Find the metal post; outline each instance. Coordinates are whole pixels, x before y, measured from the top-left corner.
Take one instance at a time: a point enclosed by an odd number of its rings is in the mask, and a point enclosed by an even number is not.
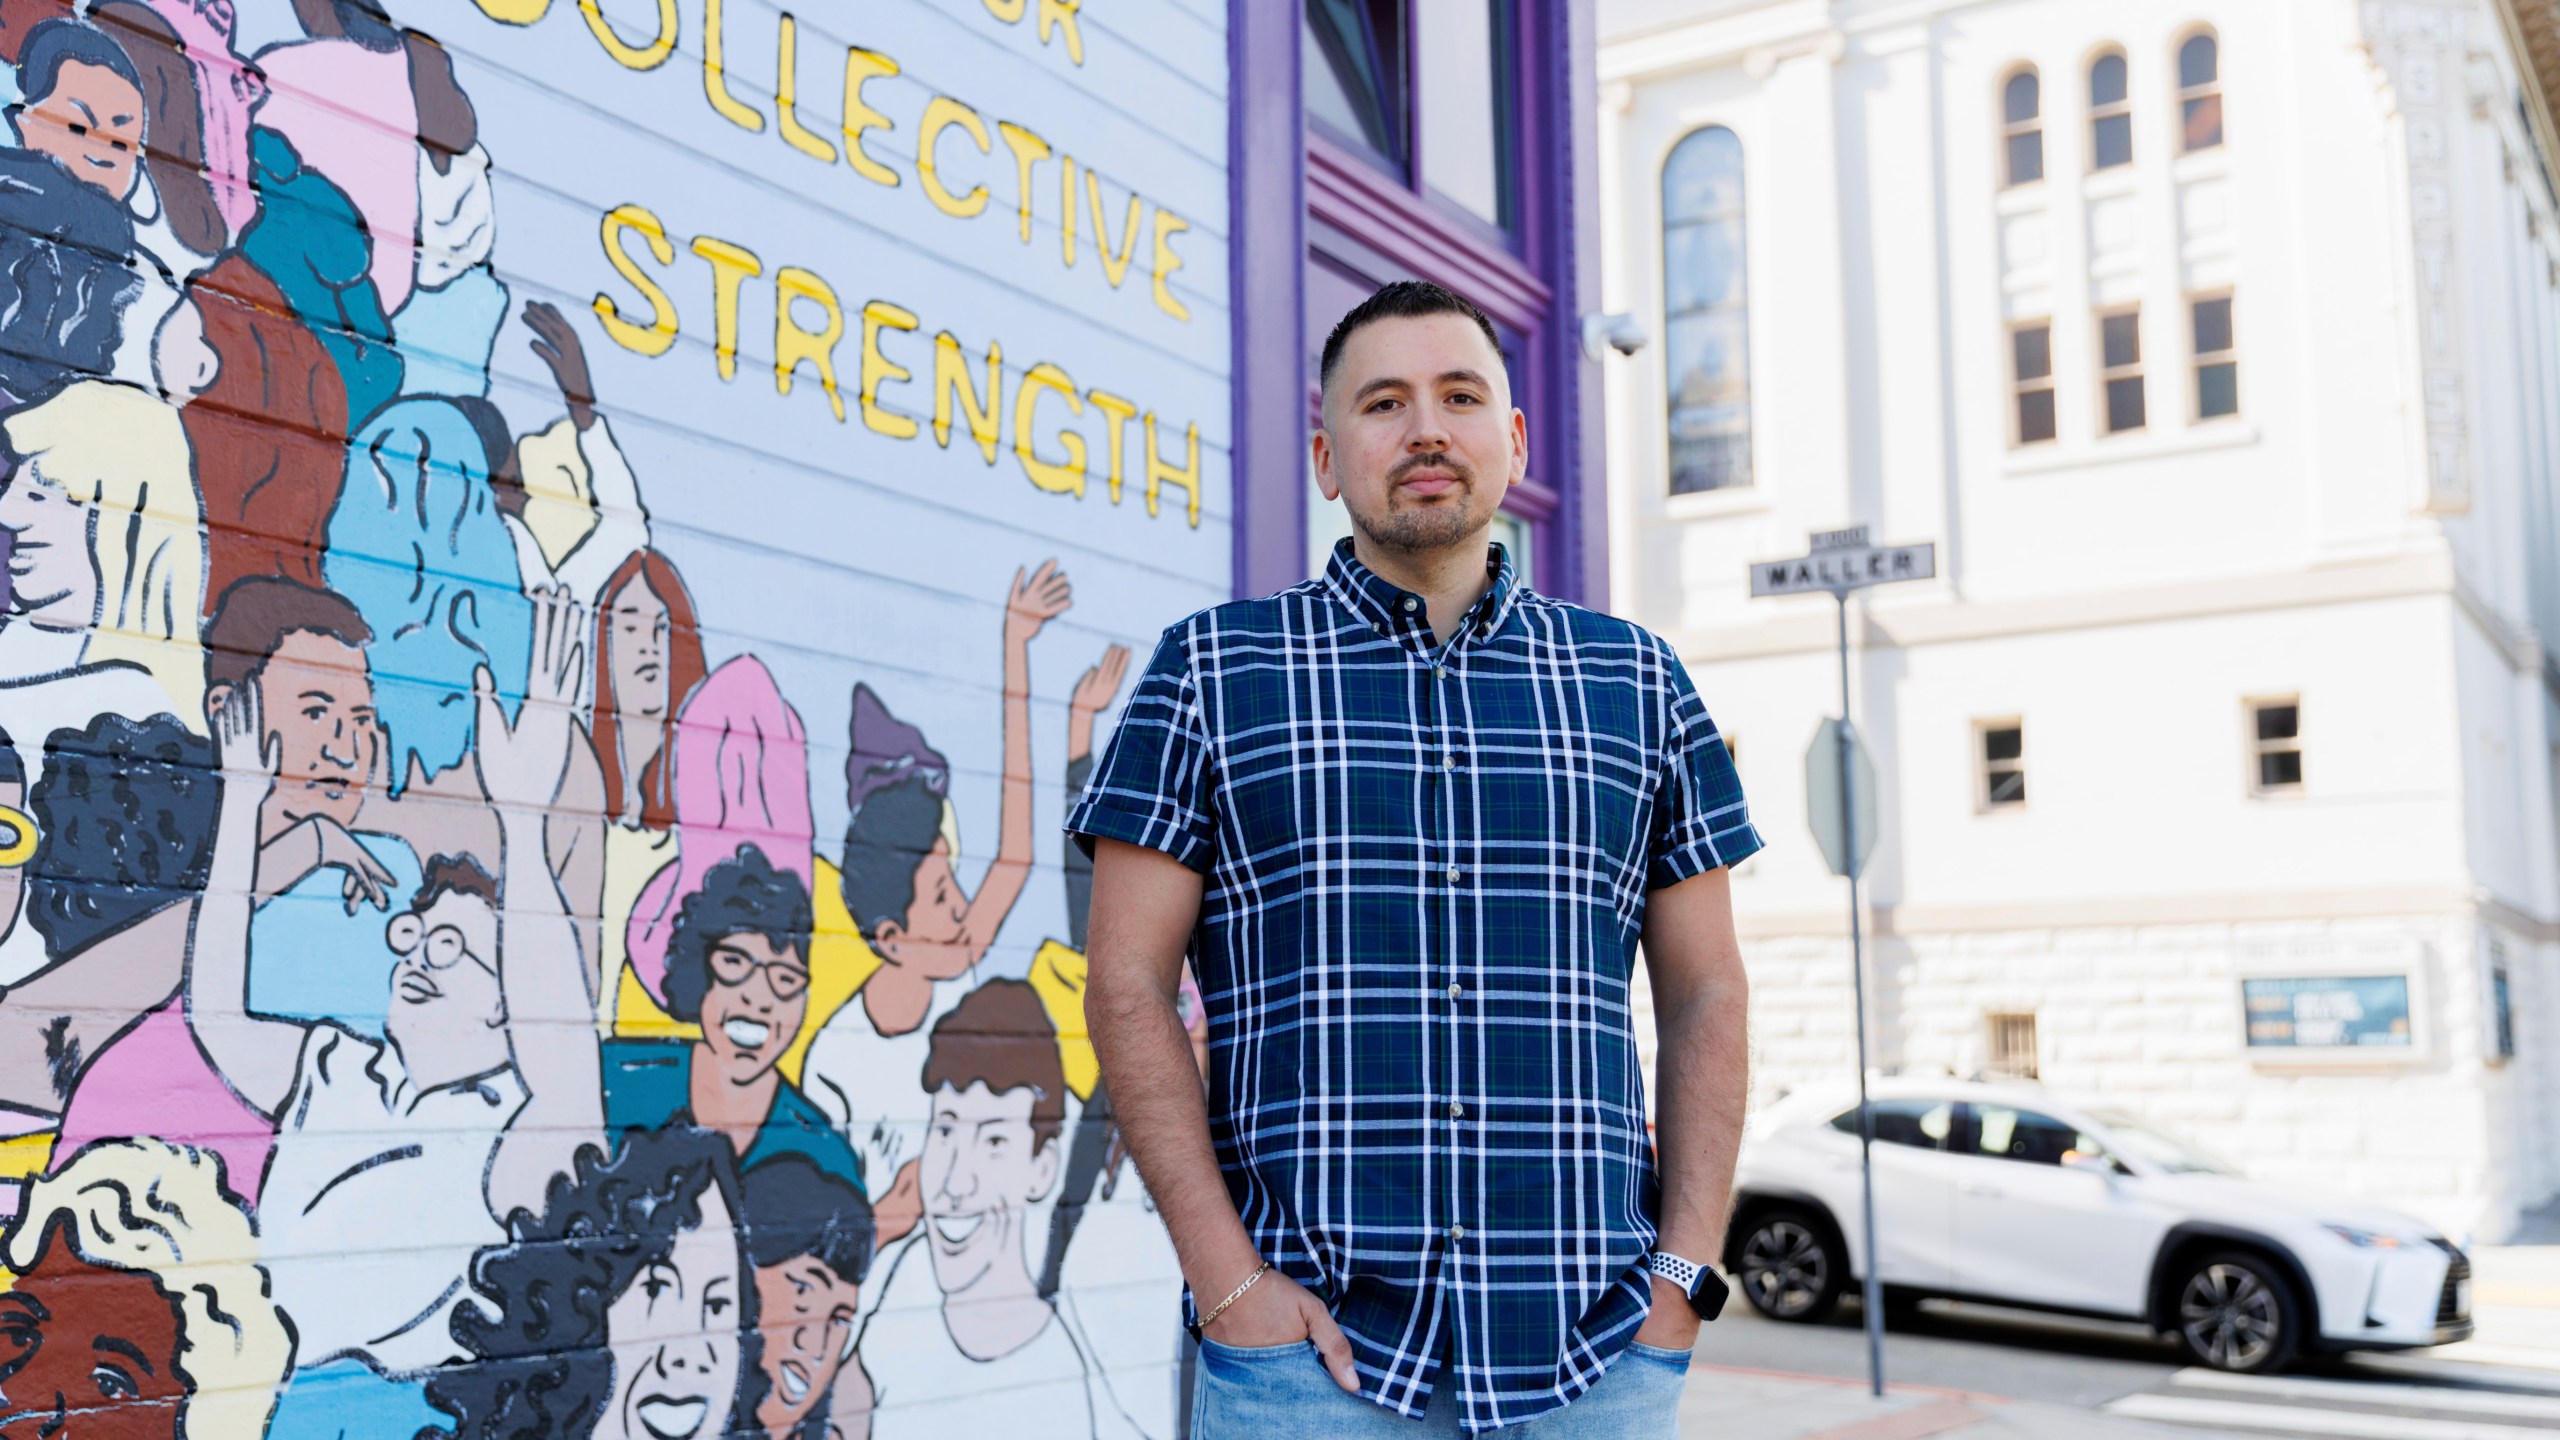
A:
[[[1838,645],[1841,686],[1841,722],[1837,737],[1842,846],[1849,885],[1849,922],[1852,944],[1853,997],[1856,1010],[1857,1058],[1865,1262],[1862,1297],[1869,1354],[1872,1395],[1884,1396],[1882,1287],[1879,1273],[1872,1163],[1874,1124],[1867,1091],[1868,1049],[1864,989],[1862,928],[1858,892],[1860,866],[1858,839],[1855,832],[1853,729],[1851,724],[1848,634],[1846,619],[1848,591],[1835,591],[1838,608]]]

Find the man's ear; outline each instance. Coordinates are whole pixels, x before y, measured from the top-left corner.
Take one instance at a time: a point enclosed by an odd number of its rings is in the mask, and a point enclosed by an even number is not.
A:
[[[1338,501],[1340,497],[1340,486],[1333,472],[1334,453],[1329,431],[1320,427],[1312,432],[1310,444],[1313,469],[1320,491],[1328,501]]]

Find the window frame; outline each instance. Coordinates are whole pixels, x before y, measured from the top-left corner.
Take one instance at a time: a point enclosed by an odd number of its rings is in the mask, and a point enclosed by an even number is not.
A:
[[[2036,1012],[2031,1009],[1984,1012],[1986,1044],[1984,1069],[1989,1073],[2024,1080],[2040,1079],[2040,1036]],[[2025,1043],[2022,1066],[2013,1046],[2022,1030]],[[2004,1046],[2004,1034],[2010,1043]]]
[[[2021,62],[2002,72],[1995,94],[1995,112],[1999,119],[1998,148],[1999,190],[2006,191],[2042,184],[2047,177],[2045,136],[2046,120],[2043,102],[2041,72],[2032,62]],[[2012,120],[2007,113],[2009,88],[2020,78],[2032,79],[2036,84],[2037,98],[2035,112],[2025,120]],[[2037,175],[2028,179],[2019,179],[2014,172],[2012,146],[2014,140],[2027,134],[2035,137]]]
[[[2139,160],[2134,133],[2133,74],[2129,54],[2122,46],[2109,45],[2091,53],[2082,70],[2087,117],[2086,174],[2093,176],[2112,170],[2131,168]],[[2102,104],[2095,99],[2097,66],[2112,58],[2123,64],[2126,72],[2124,91],[2120,99]],[[2111,164],[2101,163],[2098,138],[2101,124],[2117,117],[2123,119],[2126,138],[2125,160]]]
[[[2076,1143],[2064,1153],[2084,1153],[2104,1162],[2113,1173],[2130,1174],[2130,1169],[2106,1144],[2103,1136],[2063,1120],[2050,1110],[1999,1100],[1975,1099],[1967,1102],[1964,1130],[1967,1155],[1999,1163],[2036,1166],[2064,1172],[2073,1168],[2060,1158],[2049,1161],[2002,1152],[1987,1152],[1982,1146],[1984,1110],[2007,1111],[2021,1121],[2031,1116],[2054,1127],[2070,1129]],[[2080,1151],[2076,1141],[2089,1140],[2098,1147],[2093,1151]]]
[[[2099,432],[2101,439],[2146,432],[2149,427],[2147,372],[2143,356],[2141,304],[2137,301],[2095,308],[2092,314],[2092,338],[2096,347],[2095,381]],[[2110,391],[2115,383],[2131,379],[2139,388],[2142,413],[2140,423],[2120,428],[2115,426]],[[2133,320],[2134,360],[2124,365],[2109,365],[2106,352],[2107,322],[2120,317]]]
[[[2005,329],[2009,344],[2010,396],[2008,423],[2011,450],[2059,443],[2059,423],[2057,380],[2053,358],[2053,322],[2050,316],[2011,321]],[[2024,400],[2032,393],[2041,393],[2051,398],[2054,406],[2050,433],[2033,439],[2026,435]],[[2018,343],[2024,332],[2040,329],[2045,333],[2045,372],[2039,377],[2022,375]]]
[[[2227,144],[2227,108],[2221,71],[2220,37],[2213,25],[2201,24],[2180,33],[2171,50],[2176,108],[2173,115],[2178,137],[2177,152],[2180,156],[2200,154],[2224,148]],[[2214,48],[2214,68],[2211,80],[2191,86],[2184,83],[2184,59],[2186,48],[2198,39],[2209,40]],[[2213,101],[2215,117],[2215,139],[2209,144],[2192,144],[2188,119],[2189,106],[2207,99]]]
[[[1750,276],[1750,155],[1741,127],[1719,118],[1707,118],[1681,132],[1666,149],[1657,173],[1655,215],[1660,271],[1661,364],[1665,499],[1752,492],[1758,489],[1756,396]],[[1687,491],[1674,487],[1679,475],[1673,417],[1678,408],[1674,324],[1686,316],[1711,317],[1738,313],[1743,376],[1740,401],[1742,462],[1739,481]],[[1735,255],[1734,298],[1726,304],[1674,312],[1671,246],[1674,225],[1706,225],[1729,220],[1739,240]],[[1667,202],[1674,164],[1687,144],[1719,129],[1731,138],[1734,154],[1736,201],[1730,212],[1708,212],[1673,220]]]
[[[2299,692],[2291,694],[2267,694],[2245,697],[2242,708],[2247,764],[2248,795],[2256,799],[2287,799],[2307,794],[2306,747],[2304,743],[2303,706]],[[2297,780],[2272,786],[2264,782],[2264,756],[2289,751],[2296,756]],[[2294,728],[2292,736],[2269,739],[2261,737],[2259,719],[2261,711],[2288,707],[2294,711]]]
[[[2242,415],[2238,386],[2237,310],[2233,287],[2228,285],[2188,293],[2185,297],[2189,365],[2188,410],[2191,425],[2218,424],[2238,420]],[[2229,307],[2226,316],[2229,343],[2223,351],[2202,351],[2197,332],[2197,307],[2218,301]],[[2209,366],[2228,365],[2232,372],[2232,408],[2226,412],[2208,416],[2204,411],[2203,374]]]
[[[1309,131],[1342,152],[1357,157],[1427,207],[1445,223],[1463,227],[1472,237],[1517,254],[1524,253],[1529,184],[1525,169],[1523,104],[1530,80],[1524,63],[1526,8],[1519,0],[1479,0],[1488,6],[1494,61],[1508,83],[1494,87],[1494,110],[1496,179],[1500,222],[1491,221],[1428,184],[1421,112],[1422,44],[1415,0],[1383,0],[1396,10],[1401,53],[1378,58],[1395,62],[1393,95],[1396,153],[1381,152],[1363,136],[1348,134],[1304,105],[1302,80],[1299,108]],[[1364,38],[1374,55],[1383,50],[1373,16],[1364,13]],[[1307,56],[1306,63],[1325,63],[1320,56]],[[1303,15],[1307,0],[1294,0]],[[1364,9],[1379,0],[1364,0]]]
[[[2023,813],[2031,802],[2025,792],[2014,799],[1998,799],[1993,796],[1992,781],[2002,774],[2015,774],[2024,782],[2026,774],[2023,717],[2016,715],[1976,719],[1972,725],[1973,789],[1976,813],[1983,815]],[[2019,735],[2019,754],[2014,758],[1995,761],[1988,754],[1990,734],[2003,730],[2016,730]]]

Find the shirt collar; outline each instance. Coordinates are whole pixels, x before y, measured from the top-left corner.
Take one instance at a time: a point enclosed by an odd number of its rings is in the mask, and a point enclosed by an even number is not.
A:
[[[1432,640],[1427,598],[1392,584],[1355,558],[1353,540],[1345,538],[1337,542],[1323,578],[1327,591],[1389,639],[1425,646]],[[1486,565],[1493,584],[1464,618],[1458,636],[1448,637],[1449,643],[1488,638],[1506,624],[1520,595],[1516,569],[1503,544],[1491,544]]]

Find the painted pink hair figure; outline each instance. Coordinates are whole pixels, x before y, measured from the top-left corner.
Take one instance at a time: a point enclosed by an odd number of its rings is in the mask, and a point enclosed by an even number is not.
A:
[[[633,908],[626,935],[632,969],[651,995],[662,1002],[667,950],[680,909],[716,864],[733,857],[741,844],[755,844],[770,863],[812,885],[814,828],[809,793],[809,761],[806,731],[761,660],[742,655],[713,670],[692,693],[676,722],[673,750],[677,856],[650,879]]]
[[[263,78],[237,54],[233,44],[236,19],[232,0],[144,0],[151,10],[169,23],[181,41],[200,96],[205,170],[229,236],[237,237],[256,216],[259,204],[249,182],[251,114],[266,94]]]

